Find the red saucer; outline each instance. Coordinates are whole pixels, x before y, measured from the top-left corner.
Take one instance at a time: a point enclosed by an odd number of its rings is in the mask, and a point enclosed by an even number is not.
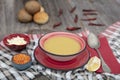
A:
[[[38,47],[37,46],[34,52],[34,55],[37,61],[43,65],[43,66],[54,69],[59,70],[67,70],[76,69],[74,68],[82,67],[86,64],[89,59],[90,54],[86,51],[87,52],[83,54],[85,55],[79,56],[76,57],[76,58],[69,61],[64,62],[56,61],[52,59],[46,55],[45,56],[44,52]]]

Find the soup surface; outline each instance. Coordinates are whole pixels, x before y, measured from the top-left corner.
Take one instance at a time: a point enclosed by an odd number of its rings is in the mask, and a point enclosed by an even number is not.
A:
[[[81,47],[79,42],[76,40],[72,38],[63,36],[56,36],[52,37],[48,39],[44,42],[44,48],[45,50],[54,54],[61,55],[69,55],[74,54],[80,51]]]

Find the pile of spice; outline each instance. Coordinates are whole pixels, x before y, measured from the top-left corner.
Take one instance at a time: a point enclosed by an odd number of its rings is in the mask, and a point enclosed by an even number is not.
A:
[[[34,0],[30,0],[26,2],[24,8],[21,9],[18,13],[18,20],[21,22],[25,23],[33,21],[38,24],[44,24],[48,22],[49,18],[49,16],[45,11],[43,7],[42,5],[41,7],[41,5],[38,1]]]
[[[14,55],[12,59],[14,63],[19,64],[24,64],[28,63],[31,59],[30,56],[27,55],[23,53],[19,53],[19,54]]]

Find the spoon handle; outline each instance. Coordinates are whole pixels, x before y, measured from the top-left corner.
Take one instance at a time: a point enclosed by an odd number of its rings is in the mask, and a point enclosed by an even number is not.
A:
[[[105,62],[101,55],[100,51],[97,49],[96,50],[101,60],[102,64],[102,68],[104,72],[106,72],[110,73],[111,71],[111,70],[107,64]]]

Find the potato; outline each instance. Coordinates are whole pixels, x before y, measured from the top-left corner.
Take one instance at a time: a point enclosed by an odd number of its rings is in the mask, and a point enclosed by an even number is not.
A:
[[[45,12],[39,12],[37,13],[33,16],[33,18],[34,22],[38,24],[46,24],[44,23],[48,22],[49,18],[48,14]]]
[[[39,2],[34,0],[29,0],[31,1],[26,2],[25,7],[26,11],[28,11],[28,13],[32,14],[32,15],[40,11],[40,8],[41,6]]]
[[[22,9],[18,12],[18,20],[21,22],[28,22],[32,21],[32,17],[24,8]]]

